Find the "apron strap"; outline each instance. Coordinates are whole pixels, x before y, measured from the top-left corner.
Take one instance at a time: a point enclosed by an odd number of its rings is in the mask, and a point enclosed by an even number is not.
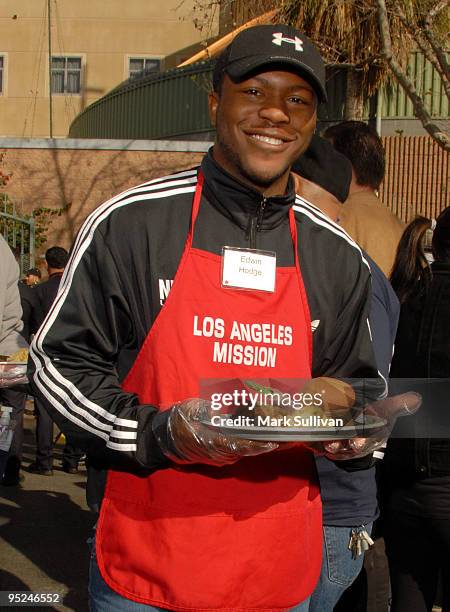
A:
[[[300,291],[302,298],[304,311],[307,319],[310,322],[311,318],[308,301],[302,276],[300,268],[298,252],[298,237],[297,226],[295,220],[294,208],[292,206],[289,211],[289,221],[292,240],[294,248],[294,253],[295,265],[298,277],[300,281]],[[310,369],[312,372],[312,356],[313,346],[311,326],[309,324],[307,334],[308,341],[309,363]]]
[[[186,247],[189,248],[192,246],[194,229],[195,224],[199,211],[204,181],[204,177],[203,173],[201,169],[199,169],[195,193],[191,213],[191,218],[189,234],[186,243]]]
[[[295,216],[294,211],[292,206],[289,211],[289,220],[291,236],[294,248],[294,254],[295,266],[299,274],[300,273],[300,269],[298,253],[298,239],[297,226],[295,220]]]

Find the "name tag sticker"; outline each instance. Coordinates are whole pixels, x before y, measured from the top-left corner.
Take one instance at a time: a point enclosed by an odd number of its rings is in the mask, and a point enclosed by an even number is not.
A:
[[[222,251],[222,287],[227,288],[235,288],[264,291],[273,293],[275,290],[276,268],[276,253],[272,252],[240,248],[225,246]]]

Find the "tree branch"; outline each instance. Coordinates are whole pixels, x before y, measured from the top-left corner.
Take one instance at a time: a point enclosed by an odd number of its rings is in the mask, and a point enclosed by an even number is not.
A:
[[[426,18],[425,19],[425,26],[429,29],[431,29],[432,25],[432,23],[437,15],[446,7],[449,5],[449,0],[440,0],[435,6],[431,8]]]
[[[437,67],[435,61],[433,64],[441,77],[443,81],[445,90],[447,95],[450,100],[450,64],[448,63],[445,51],[441,48],[432,33],[425,29],[424,34],[434,52],[439,68]]]
[[[395,9],[395,15],[401,22],[411,37],[420,49],[426,58],[432,65],[442,80],[446,95],[450,100],[450,74],[449,65],[447,61],[445,52],[439,46],[433,34],[431,34],[432,42],[426,30],[421,30],[407,18],[402,8],[396,2]],[[428,46],[425,42],[421,36],[425,36],[428,42]],[[442,0],[447,4],[450,0]]]
[[[450,65],[447,59],[446,52],[437,41],[432,29],[433,22],[437,15],[445,8],[449,6],[450,0],[440,0],[429,12],[424,21],[424,34],[435,54],[440,67],[443,74],[443,80],[446,87],[446,94],[450,97],[449,90],[450,92]]]
[[[415,115],[421,122],[424,128],[437,143],[445,150],[450,152],[450,139],[431,118],[424,105],[423,99],[419,96],[412,82],[393,57],[392,50],[392,45],[385,0],[377,0],[378,12],[378,21],[381,39],[382,54],[385,58],[391,71],[411,101],[413,105]]]

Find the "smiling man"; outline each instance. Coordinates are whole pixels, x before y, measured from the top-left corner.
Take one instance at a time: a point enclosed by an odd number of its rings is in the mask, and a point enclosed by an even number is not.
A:
[[[274,25],[251,28],[238,35],[217,62],[209,102],[211,118],[217,130],[217,141],[199,167],[145,183],[112,199],[92,213],[78,235],[57,299],[33,343],[30,375],[36,393],[48,402],[48,408],[59,427],[87,452],[89,464],[88,502],[100,515],[91,557],[90,606],[95,612],[161,610],[217,612],[307,610],[307,600],[318,579],[321,562],[321,505],[311,451],[301,444],[283,448],[275,442],[257,442],[218,432],[202,421],[211,404],[199,399],[204,380],[301,379],[324,376],[369,377],[377,375],[367,321],[370,272],[357,246],[319,210],[296,196],[289,168],[307,147],[315,130],[317,105],[325,100],[324,65],[312,42],[290,26]],[[245,329],[262,330],[258,337],[235,333]]]
[[[217,141],[214,151],[214,159],[226,170],[242,181],[260,190],[267,196],[284,194],[292,163],[306,150],[316,127],[316,112],[318,103],[326,99],[324,84],[324,66],[317,51],[306,37],[299,38],[295,30],[283,26],[280,32],[274,32],[272,27],[261,26],[252,29],[250,35],[244,33],[237,37],[234,41],[218,59],[214,73],[214,90],[210,95],[209,104],[212,121],[217,130]]]

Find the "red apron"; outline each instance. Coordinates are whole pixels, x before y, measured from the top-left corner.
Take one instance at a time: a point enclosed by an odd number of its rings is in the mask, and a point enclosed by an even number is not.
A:
[[[321,561],[321,503],[311,454],[300,445],[291,449],[243,459],[231,466],[175,466],[157,471],[146,478],[110,470],[97,531],[97,556],[102,577],[114,591],[131,600],[172,610],[237,612],[286,610],[305,599],[313,590],[319,576]],[[133,367],[123,385],[124,390],[136,393],[143,404],[167,407],[185,399],[199,396],[199,381],[203,379],[311,378],[311,337],[310,316],[298,262],[296,226],[292,209],[289,216],[295,256],[295,267],[277,268],[275,293],[221,288],[221,257],[192,247],[193,234],[200,203],[203,179],[200,174],[192,210],[191,228],[171,291],[148,335]],[[228,331],[235,320],[241,323],[267,323],[292,327],[292,344],[276,346],[276,362],[263,366],[213,362],[213,345],[217,338],[193,334],[195,316],[198,325],[206,316],[223,320]]]

